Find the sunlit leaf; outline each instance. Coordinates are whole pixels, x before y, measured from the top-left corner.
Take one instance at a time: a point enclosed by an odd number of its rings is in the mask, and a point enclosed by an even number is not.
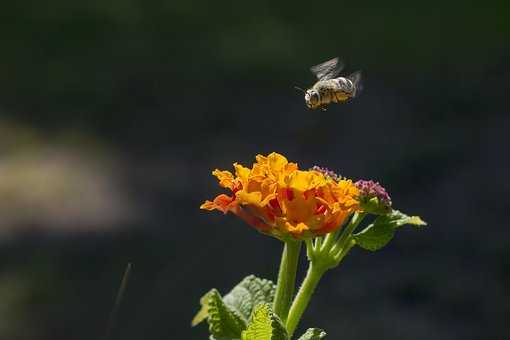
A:
[[[359,233],[353,235],[356,244],[367,250],[374,251],[384,247],[393,237],[396,229],[406,224],[415,226],[416,227],[420,227],[428,224],[418,216],[409,216],[397,210],[392,210],[389,214],[383,215],[376,218],[375,221]]]
[[[192,327],[197,325],[203,321],[208,317],[208,308],[209,308],[208,304],[209,298],[212,292],[212,290],[208,292],[200,299],[201,308],[197,314],[196,314],[191,323]]]
[[[322,329],[316,328],[311,328],[307,330],[298,340],[318,340],[323,339],[326,335],[326,334]]]
[[[207,320],[209,324],[209,330],[213,337],[218,340],[236,339],[240,339],[241,333],[246,327],[246,323],[224,303],[218,291],[214,289],[209,292],[207,304],[208,306],[208,316]]]
[[[286,330],[279,318],[273,313],[269,304],[267,303],[262,303],[255,307],[252,315],[250,324],[246,330],[242,332],[242,340],[289,340],[289,338]]]
[[[273,282],[269,280],[259,278],[253,275],[250,275],[245,278],[226,295],[223,298],[224,303],[237,313],[244,321],[248,322],[255,306],[259,305],[261,303],[273,303],[275,292],[275,286]]]

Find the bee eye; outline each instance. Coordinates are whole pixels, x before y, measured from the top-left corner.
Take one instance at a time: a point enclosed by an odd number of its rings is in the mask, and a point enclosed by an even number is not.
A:
[[[314,103],[318,102],[319,98],[317,93],[313,93],[311,96],[311,101]]]

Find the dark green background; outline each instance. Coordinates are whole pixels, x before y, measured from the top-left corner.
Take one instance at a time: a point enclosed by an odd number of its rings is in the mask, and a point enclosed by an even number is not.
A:
[[[59,153],[63,148],[77,160],[77,169],[88,169],[90,159],[115,164],[110,175],[137,213],[107,224],[103,219],[68,220],[65,228],[54,228],[52,219],[39,219],[31,200],[13,213],[33,218],[12,223],[0,218],[3,230],[0,252],[0,339],[95,339],[103,335],[119,281],[127,260],[135,265],[111,339],[206,339],[206,327],[188,327],[201,295],[213,286],[224,292],[249,273],[275,279],[281,244],[259,234],[234,217],[197,210],[201,202],[221,192],[209,172],[216,167],[228,170],[234,161],[249,165],[257,153],[279,152],[306,168],[316,164],[329,167],[350,178],[375,178],[387,187],[397,208],[421,216],[430,223],[426,230],[402,229],[388,247],[374,254],[355,249],[340,267],[326,275],[301,325],[327,329],[330,339],[463,339],[506,339],[510,307],[510,234],[507,223],[509,186],[508,129],[510,121],[506,96],[510,79],[509,14],[507,2],[300,1],[55,1],[8,1],[0,7],[0,167],[19,155],[36,160],[41,150]],[[331,106],[327,112],[307,111],[302,96],[293,86],[307,87],[314,82],[308,67],[338,55],[346,61],[348,72],[363,70],[365,90],[359,98],[347,104]],[[13,181],[7,177],[0,179],[0,189]],[[56,206],[66,205],[59,197],[52,197]],[[30,183],[16,186],[31,193]]]

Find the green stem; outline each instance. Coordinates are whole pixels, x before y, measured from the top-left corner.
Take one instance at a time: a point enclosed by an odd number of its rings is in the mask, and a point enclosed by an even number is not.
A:
[[[327,234],[324,238],[324,243],[323,241],[320,250],[323,251],[332,247],[335,242],[337,236],[338,230],[337,231]]]
[[[339,249],[343,249],[351,237],[352,234],[357,227],[360,223],[365,217],[367,213],[361,212],[363,213],[355,213],[352,218],[350,222],[346,227],[342,234],[336,243],[332,248],[331,251],[333,254],[338,252]]]
[[[278,277],[277,284],[273,306],[273,311],[279,316],[283,323],[285,323],[295,289],[296,273],[302,241],[287,240],[284,245]]]
[[[296,329],[304,312],[305,311],[316,288],[323,274],[329,269],[337,266],[355,244],[352,239],[352,234],[356,228],[366,215],[366,213],[355,213],[350,222],[345,228],[345,230],[337,231],[329,234],[325,237],[323,242],[317,241],[316,246],[311,241],[307,241],[307,249],[310,265],[307,274],[299,291],[294,300],[290,309],[286,323],[286,327],[290,338]],[[340,238],[337,236],[341,232]]]
[[[355,242],[351,236],[346,243],[347,243],[338,253],[334,255],[337,262],[340,263],[343,259],[350,251],[355,244]]]
[[[287,330],[290,338],[291,338],[298,325],[301,318],[308,305],[313,294],[322,276],[326,271],[328,267],[317,265],[313,263],[310,263],[309,269],[301,287],[290,309],[287,320],[286,325]]]

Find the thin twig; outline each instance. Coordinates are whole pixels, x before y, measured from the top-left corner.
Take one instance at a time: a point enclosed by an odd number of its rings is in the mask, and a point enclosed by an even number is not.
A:
[[[119,308],[123,298],[128,282],[132,266],[132,262],[129,262],[126,267],[116,297],[115,302],[110,314],[108,326],[105,335],[104,340],[108,340],[114,327]]]

